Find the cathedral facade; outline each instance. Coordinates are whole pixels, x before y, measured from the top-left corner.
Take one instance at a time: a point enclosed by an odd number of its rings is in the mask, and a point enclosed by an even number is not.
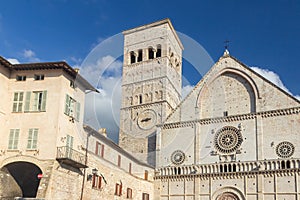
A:
[[[124,32],[124,56],[120,137],[120,145],[141,159],[156,167],[155,176],[156,199],[170,200],[197,199],[217,200],[230,199],[234,200],[275,199],[288,199],[293,200],[300,199],[299,173],[300,169],[300,132],[300,105],[298,100],[255,72],[225,51],[223,56],[218,60],[184,100],[178,103],[181,95],[182,57],[183,47],[169,19],[128,30]]]

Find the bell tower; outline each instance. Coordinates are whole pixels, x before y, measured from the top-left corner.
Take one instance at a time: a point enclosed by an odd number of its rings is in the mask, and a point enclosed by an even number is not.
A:
[[[166,19],[128,30],[123,32],[124,36],[124,55],[122,85],[122,96],[120,120],[119,145],[123,148],[132,153],[137,158],[154,166],[155,162],[156,136],[156,125],[164,122],[166,118],[175,108],[179,103],[181,98],[182,74],[182,54],[183,46],[176,33],[169,19]]]

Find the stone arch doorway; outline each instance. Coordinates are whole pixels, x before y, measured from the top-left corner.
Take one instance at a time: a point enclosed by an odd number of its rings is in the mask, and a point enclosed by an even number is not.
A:
[[[241,191],[240,192],[237,188],[231,187],[225,187],[218,190],[213,194],[212,199],[215,200],[246,200],[246,199]]]
[[[42,174],[42,172],[40,168],[36,165],[32,163],[19,161],[21,162],[16,162],[10,163],[4,166],[1,170],[6,172],[9,177],[9,175],[14,178],[9,181],[16,181],[10,185],[15,185],[17,188],[17,185],[22,192],[22,197],[36,198],[38,189],[39,186],[40,180],[38,177],[38,174]],[[7,194],[4,196],[11,196],[11,194]]]
[[[234,194],[230,192],[225,192],[221,194],[217,197],[217,199],[215,200],[240,200],[237,195]]]

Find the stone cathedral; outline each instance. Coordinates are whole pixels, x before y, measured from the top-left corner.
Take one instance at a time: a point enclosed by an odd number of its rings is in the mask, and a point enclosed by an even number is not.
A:
[[[230,55],[227,50],[203,77],[185,99],[181,100],[182,58],[183,46],[170,21],[167,19],[124,31],[124,55],[119,145],[139,159],[155,167],[155,184],[154,199],[171,200],[192,200],[196,199],[207,200],[211,199],[216,200],[300,200],[300,102],[295,98],[252,70],[237,59]]]

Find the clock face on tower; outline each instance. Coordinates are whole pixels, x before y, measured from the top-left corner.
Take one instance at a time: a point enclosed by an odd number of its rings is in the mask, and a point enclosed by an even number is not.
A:
[[[156,124],[157,120],[157,116],[155,111],[153,110],[146,110],[142,112],[141,112],[138,117],[137,122],[139,128],[146,130],[153,128]]]

